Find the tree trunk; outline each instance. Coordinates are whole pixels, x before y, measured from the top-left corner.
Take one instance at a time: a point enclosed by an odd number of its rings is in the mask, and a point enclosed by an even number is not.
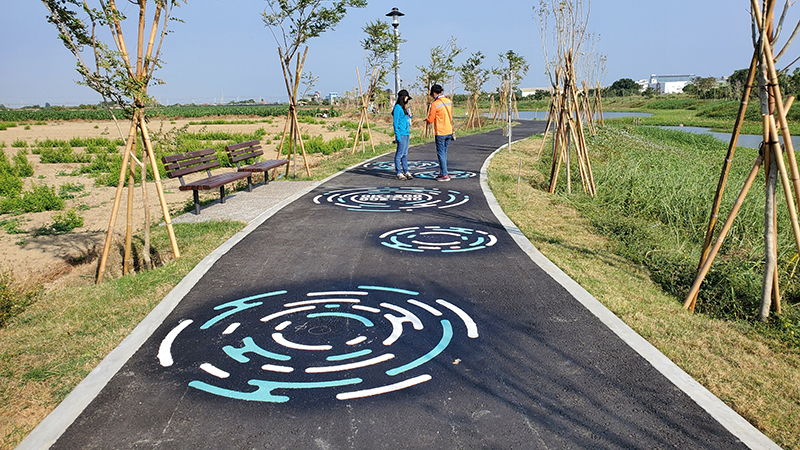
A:
[[[776,203],[777,169],[777,163],[775,159],[775,152],[770,150],[769,165],[766,187],[766,196],[764,221],[765,263],[761,303],[759,315],[760,320],[766,321],[769,315],[771,306],[775,272],[777,263],[776,258],[776,242],[775,225]]]

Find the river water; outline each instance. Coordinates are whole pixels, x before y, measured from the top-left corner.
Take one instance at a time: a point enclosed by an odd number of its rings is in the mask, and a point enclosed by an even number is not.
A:
[[[718,139],[726,143],[730,142],[731,133],[719,132],[714,132],[707,128],[696,127],[660,126],[659,128],[699,134],[709,134]],[[763,138],[759,135],[740,134],[737,142],[737,146],[757,149]],[[629,117],[647,117],[653,115],[649,113],[623,112],[604,112],[604,118],[609,119]],[[546,120],[547,111],[519,111],[519,118],[525,120]],[[795,149],[800,148],[800,136],[792,136],[792,142]],[[782,136],[780,141],[783,142]]]
[[[606,119],[610,119],[628,117],[647,117],[653,115],[649,113],[623,112],[604,112],[603,116]],[[519,111],[519,118],[523,120],[546,120],[547,111]]]
[[[731,137],[731,133],[714,132],[706,128],[694,127],[662,126],[658,128],[676,130],[699,134],[709,134],[726,143],[730,142]],[[737,141],[737,147],[744,147],[757,149],[762,141],[762,136],[756,135],[740,134],[740,135]],[[796,136],[792,136],[792,143],[794,148],[797,149],[800,144],[800,137]],[[783,144],[783,139],[781,136],[780,140]]]

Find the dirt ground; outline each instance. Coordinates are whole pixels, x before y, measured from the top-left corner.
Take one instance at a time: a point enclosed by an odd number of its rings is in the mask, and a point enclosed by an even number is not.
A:
[[[63,184],[83,185],[84,189],[65,201],[65,211],[77,207],[84,220],[84,225],[62,235],[33,235],[33,231],[51,223],[54,212],[29,213],[17,216],[0,215],[0,221],[17,219],[24,234],[10,234],[0,227],[0,270],[12,270],[17,280],[34,279],[49,282],[70,275],[91,278],[96,269],[96,259],[101,252],[110,221],[116,191],[115,187],[97,186],[92,177],[68,175],[81,164],[41,164],[39,156],[28,153],[28,159],[34,169],[34,175],[26,180],[24,189],[30,189],[32,183],[45,184],[58,188]],[[68,121],[38,125],[30,124],[27,131],[24,123],[0,132],[0,141],[5,143],[4,151],[10,160],[19,148],[10,147],[13,142],[23,140],[27,142],[29,151],[39,141],[47,139],[68,140],[75,138],[103,137],[114,139],[121,135],[113,121]],[[268,132],[264,139],[273,139],[272,143],[264,145],[266,159],[273,159],[277,157],[275,135],[283,132],[286,118],[274,118],[271,123],[189,125],[188,132],[197,132],[204,128],[208,131],[224,131],[250,133],[262,127]],[[177,179],[163,179],[162,183],[166,202],[173,216],[179,214],[187,200],[192,198],[191,192],[178,190],[180,184]],[[321,135],[327,140],[336,137],[347,137],[351,131],[341,128],[331,131],[327,127],[343,120],[358,121],[358,117],[326,119],[325,125],[300,124],[301,132],[312,136]],[[144,211],[142,190],[138,185],[134,193],[132,226],[139,231],[144,225]],[[152,223],[163,221],[155,184],[148,182],[147,193]],[[121,239],[125,232],[127,193],[125,188],[114,230],[116,239]],[[151,120],[149,129],[153,131],[165,131],[189,124],[189,119],[169,121]],[[373,132],[374,143],[388,142],[392,138],[384,133]],[[321,157],[309,155],[312,167]],[[120,122],[123,133],[127,134],[128,123]],[[214,174],[233,169],[215,169]],[[218,191],[213,191],[208,196],[218,197]],[[298,174],[303,166],[298,163]],[[197,123],[203,119],[191,119]],[[238,117],[229,120],[243,120]]]

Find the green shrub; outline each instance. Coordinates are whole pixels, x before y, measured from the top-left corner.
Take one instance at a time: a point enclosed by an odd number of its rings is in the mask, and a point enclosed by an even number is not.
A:
[[[348,141],[344,138],[338,137],[326,142],[322,136],[320,135],[313,137],[313,138],[307,135],[301,135],[306,152],[311,153],[320,153],[327,155],[337,152],[348,146]],[[282,153],[285,154],[289,154],[290,150],[290,146],[285,142]],[[280,145],[279,143],[276,147],[277,149]]]
[[[14,173],[19,177],[24,178],[33,176],[34,172],[33,166],[30,163],[27,158],[27,153],[28,153],[26,149],[20,149],[13,158],[14,165],[13,168]]]
[[[85,187],[82,183],[72,183],[68,182],[63,184],[59,188],[59,197],[63,199],[71,199],[75,197],[75,194],[84,191]]]
[[[0,131],[3,131],[7,129],[7,128],[16,127],[17,125],[16,123],[12,122],[0,122]]]
[[[54,188],[46,185],[33,184],[31,190],[22,192],[21,196],[5,198],[0,201],[0,214],[12,212],[24,213],[61,210],[64,206],[64,200],[57,195]]]
[[[72,147],[65,145],[64,146],[54,147],[40,147],[40,162],[44,164],[52,164],[71,163],[75,162],[75,156]]]
[[[19,227],[19,219],[12,219],[10,220],[4,220],[0,221],[0,224],[3,228],[6,233],[13,235],[19,234],[23,234],[28,233]]]
[[[28,146],[27,142],[24,140],[18,139],[14,141],[13,141],[11,145],[11,147],[18,148],[27,148]]]
[[[54,221],[49,225],[43,226],[35,231],[33,235],[58,235],[67,233],[84,225],[84,218],[74,209],[70,209],[63,214],[61,213],[56,213],[50,218]]]
[[[22,180],[11,171],[4,171],[0,170],[0,197],[9,198],[14,198],[19,196],[22,190],[23,184]]]

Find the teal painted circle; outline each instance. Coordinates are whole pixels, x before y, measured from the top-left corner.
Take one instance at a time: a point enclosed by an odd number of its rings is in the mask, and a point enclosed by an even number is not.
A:
[[[298,396],[318,396],[320,391],[328,393],[332,399],[347,401],[384,394],[417,386],[432,379],[426,365],[441,356],[455,339],[478,338],[478,326],[462,308],[443,299],[425,300],[419,292],[388,286],[359,285],[355,290],[317,291],[295,295],[285,290],[273,291],[219,304],[194,319],[186,319],[170,330],[160,344],[157,356],[163,371],[190,378],[185,382],[196,392],[232,400],[285,403]]]

